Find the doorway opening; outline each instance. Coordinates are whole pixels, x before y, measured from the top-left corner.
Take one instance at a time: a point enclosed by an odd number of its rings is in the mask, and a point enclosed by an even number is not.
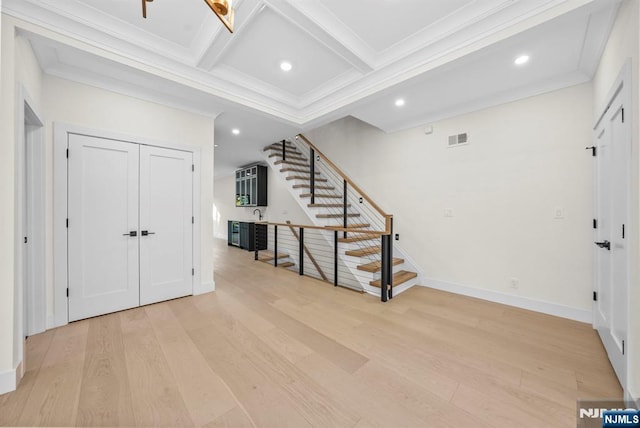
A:
[[[17,146],[16,208],[17,218],[16,240],[17,288],[15,295],[15,321],[17,327],[15,331],[16,354],[13,358],[17,361],[22,361],[22,374],[26,370],[25,349],[24,342],[27,337],[46,330],[45,242],[45,159],[44,122],[35,105],[24,88],[20,88]]]

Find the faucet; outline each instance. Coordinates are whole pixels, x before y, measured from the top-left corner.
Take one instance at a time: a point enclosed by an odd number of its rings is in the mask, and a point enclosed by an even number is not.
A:
[[[253,215],[255,215],[256,211],[259,213],[259,220],[260,222],[263,218],[263,217],[262,213],[260,209],[256,209],[253,211]]]

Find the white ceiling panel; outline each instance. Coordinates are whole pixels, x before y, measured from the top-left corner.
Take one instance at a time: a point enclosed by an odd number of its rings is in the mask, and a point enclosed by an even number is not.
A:
[[[618,8],[618,0],[236,0],[236,29],[230,35],[202,0],[158,0],[148,3],[148,20],[141,17],[141,0],[1,0],[2,13],[16,17],[17,34],[30,39],[44,73],[214,117],[216,142],[215,175],[225,174],[237,166],[260,158],[260,147],[289,135],[350,115],[390,132],[587,81],[595,71]],[[531,63],[517,69],[512,62],[519,53],[531,55]],[[294,67],[286,74],[279,67],[284,59]],[[396,108],[393,101],[400,96],[406,100],[403,109]],[[242,130],[238,137],[229,132],[233,127]]]
[[[470,0],[450,0],[446,1],[434,0],[326,0],[319,1],[376,52],[380,52],[439,21],[467,6],[477,2]]]
[[[218,21],[203,0],[158,0],[147,3],[147,20],[142,17],[142,6],[140,0],[72,0],[86,5],[108,16],[112,16],[161,38],[185,47],[189,47],[203,25],[217,25]],[[177,8],[175,2],[180,3]],[[70,0],[65,1],[72,4]]]
[[[556,20],[540,26],[437,69],[432,72],[404,82],[379,94],[351,112],[353,116],[389,132],[423,124],[448,116],[453,112],[464,112],[470,107],[478,104],[491,105],[513,98],[509,94],[519,95],[536,93],[534,88],[547,89],[556,82],[562,83],[570,75],[573,82],[586,81],[591,78],[580,69],[583,48],[584,36],[591,21],[591,16],[587,15],[577,18]],[[515,58],[526,53],[531,59],[525,66],[515,66]],[[399,109],[393,102],[399,98],[405,99],[405,105]]]
[[[269,85],[299,97],[353,69],[351,65],[300,28],[270,9],[265,7],[254,19],[251,26],[238,35],[231,43],[219,61],[222,66],[235,69],[244,75],[248,75]],[[280,68],[280,63],[285,60],[291,63],[293,68],[290,72],[283,72]]]

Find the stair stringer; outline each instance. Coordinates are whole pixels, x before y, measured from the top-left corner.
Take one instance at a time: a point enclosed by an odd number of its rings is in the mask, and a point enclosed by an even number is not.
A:
[[[277,157],[269,157],[269,151],[265,151],[264,155],[265,161],[276,174],[277,179],[284,185],[314,226],[325,226],[336,225],[331,219],[318,219],[315,214],[332,212],[328,209],[307,206],[309,199],[301,198],[300,195],[307,193],[307,189],[294,188],[293,186],[302,182],[297,180],[286,180],[288,176],[300,175],[300,173],[290,172],[281,172],[281,165],[276,165]],[[380,296],[380,289],[369,284],[369,281],[380,279],[380,273],[372,273],[368,276],[366,272],[358,270],[357,266],[363,263],[361,258],[347,255],[344,253],[352,248],[357,249],[358,245],[347,243],[340,243],[339,264],[347,268],[352,276],[346,283],[358,283],[360,288],[350,287],[376,296]],[[393,247],[394,257],[400,257],[406,261],[402,264],[393,266],[393,271],[407,269],[418,273],[418,276],[398,286],[393,288],[394,296],[420,283],[422,272],[404,250],[394,244]],[[369,218],[354,205],[349,212],[357,212],[361,215],[360,219],[365,223],[374,224]],[[329,246],[333,246],[333,232],[328,231],[322,233]],[[339,186],[330,176],[321,173],[320,177],[327,179],[330,184],[339,190]]]

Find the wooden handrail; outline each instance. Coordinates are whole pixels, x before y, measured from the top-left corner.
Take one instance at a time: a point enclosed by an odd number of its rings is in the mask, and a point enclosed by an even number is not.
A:
[[[306,229],[310,229],[330,231],[334,231],[356,233],[369,234],[377,236],[385,235],[389,233],[382,231],[377,231],[357,229],[340,227],[338,226],[326,226],[304,225],[287,223],[283,223],[260,221],[262,222],[255,222],[255,224],[260,224],[276,226],[288,226]]]
[[[392,216],[388,214],[384,211],[343,172],[308,139],[302,134],[298,134],[295,139],[302,139],[306,143],[314,150],[315,154],[319,156],[342,178],[372,206],[381,216],[385,218],[385,234],[391,233],[391,222],[390,220]]]
[[[317,262],[311,253],[308,249],[307,246],[303,244],[304,251],[307,255],[320,275],[324,281],[328,281],[327,277],[326,276]],[[298,234],[295,230],[293,225],[289,224],[288,224],[290,229],[292,233],[298,241],[299,242],[300,242],[300,238]]]

